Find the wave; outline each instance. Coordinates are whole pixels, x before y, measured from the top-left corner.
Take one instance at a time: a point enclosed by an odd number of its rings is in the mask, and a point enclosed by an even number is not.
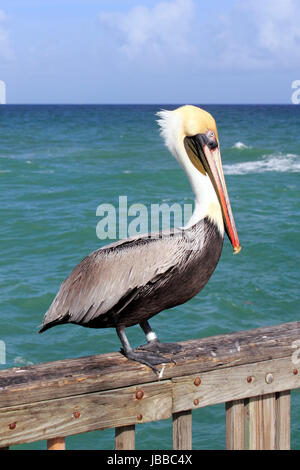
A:
[[[228,165],[223,165],[224,173],[228,175],[241,175],[258,173],[273,172],[300,172],[300,156],[293,154],[278,154],[274,155],[263,155],[262,160],[245,162]]]
[[[248,146],[242,142],[236,142],[232,147],[232,148],[239,149],[250,149],[253,147],[249,146]]]

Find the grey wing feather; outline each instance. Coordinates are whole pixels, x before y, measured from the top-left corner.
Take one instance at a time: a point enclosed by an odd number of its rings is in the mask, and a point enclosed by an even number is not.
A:
[[[66,280],[62,284],[59,291],[45,315],[41,331],[47,329],[50,325],[65,322],[86,323],[111,310],[122,299],[135,293],[149,282],[153,282],[177,263],[180,252],[178,245],[179,238],[166,235],[161,238],[153,239],[138,237],[117,242],[106,246],[90,254],[77,265]]]

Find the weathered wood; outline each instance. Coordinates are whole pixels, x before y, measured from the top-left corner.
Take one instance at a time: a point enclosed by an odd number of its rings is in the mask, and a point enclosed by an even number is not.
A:
[[[14,368],[0,371],[0,408],[27,403],[42,401],[100,391],[116,389],[137,384],[147,383],[159,379],[149,367],[127,359],[119,353],[108,354],[64,360],[21,368]],[[235,365],[248,364],[279,358],[290,358],[295,351],[293,344],[300,336],[300,322],[290,323],[195,340],[180,343],[184,349],[176,355],[176,365],[172,363],[160,367],[163,371],[163,379],[168,379],[196,374],[213,370],[231,367]]]
[[[290,446],[289,428],[290,424],[290,389],[300,388],[300,375],[294,361],[300,334],[300,322],[287,324],[190,341],[182,343],[183,349],[176,357],[176,362],[159,366],[162,371],[159,378],[147,366],[128,360],[118,353],[46,363],[23,368],[16,368],[0,371],[0,444],[2,448],[18,443],[55,439],[78,433],[111,427],[123,428],[116,431],[116,446],[131,446],[133,426],[137,423],[167,419],[173,414],[173,429],[174,449],[188,450],[192,446],[191,423],[191,409],[226,401],[227,448],[286,449]],[[243,427],[244,418],[244,433],[237,431]]]
[[[64,437],[55,437],[57,438],[48,439],[47,442],[47,450],[66,450],[65,439]]]
[[[119,427],[115,428],[115,450],[134,450],[135,448],[135,425],[129,425],[131,426],[127,426]]]
[[[183,377],[173,378],[173,412],[177,412],[220,403],[282,391],[300,387],[300,374],[294,374],[294,366],[291,361],[290,357],[280,359],[270,360],[238,366],[234,364],[230,367],[224,368],[189,376]],[[201,385],[195,385],[195,380],[197,375],[201,381]]]
[[[264,443],[263,439],[264,435],[263,418],[263,397],[259,396],[255,397],[250,397],[248,406],[249,412],[249,450],[264,450]]]
[[[277,406],[276,399],[276,393],[271,393],[273,394],[264,395],[262,400],[263,410],[263,446],[264,450],[276,450],[276,410]]]
[[[226,450],[245,450],[245,411],[244,400],[234,400],[236,401],[226,402],[225,406],[226,410]]]
[[[179,412],[173,414],[173,450],[192,450],[192,414],[191,409],[187,411]]]
[[[170,380],[142,385],[144,387],[130,387],[104,392],[100,392],[27,404],[0,409],[0,445],[3,446],[54,438],[58,436],[65,436],[100,429],[123,426],[152,421],[156,421],[170,418],[172,413],[172,390]]]
[[[252,450],[288,450],[290,447],[290,391],[285,392],[266,394],[262,396],[252,397],[245,401],[246,416],[245,421],[245,448]]]
[[[290,391],[285,391],[276,394],[276,449],[281,450],[290,450]]]

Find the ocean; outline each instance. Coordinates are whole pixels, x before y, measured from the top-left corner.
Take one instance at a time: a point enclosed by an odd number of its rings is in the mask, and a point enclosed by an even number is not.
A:
[[[5,343],[6,363],[0,365],[0,369],[120,350],[120,341],[113,329],[92,330],[75,325],[58,326],[39,336],[38,328],[61,283],[79,261],[91,252],[110,241],[97,238],[96,228],[100,219],[96,212],[99,205],[108,203],[118,207],[119,196],[127,196],[128,205],[169,203],[193,204],[193,196],[187,178],[162,142],[156,121],[156,111],[177,107],[168,105],[1,105],[0,110],[0,206],[1,210],[0,281],[0,340]],[[231,244],[226,239],[220,261],[212,277],[202,292],[187,303],[153,317],[151,325],[162,341],[180,341],[299,320],[300,176],[300,106],[223,106],[199,104],[215,117],[218,126],[224,171],[234,216],[243,249],[239,255],[233,257]],[[193,449],[225,449],[225,413],[223,404],[193,411]],[[136,425],[136,449],[172,449],[172,421]],[[67,438],[67,449],[114,449],[114,429],[77,435]],[[292,448],[300,449],[300,390],[292,392]],[[127,329],[131,345],[143,344],[144,336],[138,326]],[[44,441],[12,447],[18,449],[45,449]]]

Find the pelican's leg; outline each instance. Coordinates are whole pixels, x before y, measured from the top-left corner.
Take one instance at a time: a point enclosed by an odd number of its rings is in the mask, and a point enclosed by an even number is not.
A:
[[[123,347],[120,351],[128,358],[144,364],[150,367],[154,372],[159,373],[159,370],[154,366],[156,365],[168,362],[173,362],[172,360],[164,357],[160,355],[155,352],[132,349],[125,333],[125,326],[115,328],[119,337]]]
[[[148,321],[144,320],[145,321],[140,322],[140,325],[146,335],[147,343],[146,345],[142,345],[137,348],[139,350],[144,350],[156,352],[167,353],[171,353],[175,354],[183,349],[183,347],[177,343],[161,343],[158,339],[157,335],[152,330]]]

